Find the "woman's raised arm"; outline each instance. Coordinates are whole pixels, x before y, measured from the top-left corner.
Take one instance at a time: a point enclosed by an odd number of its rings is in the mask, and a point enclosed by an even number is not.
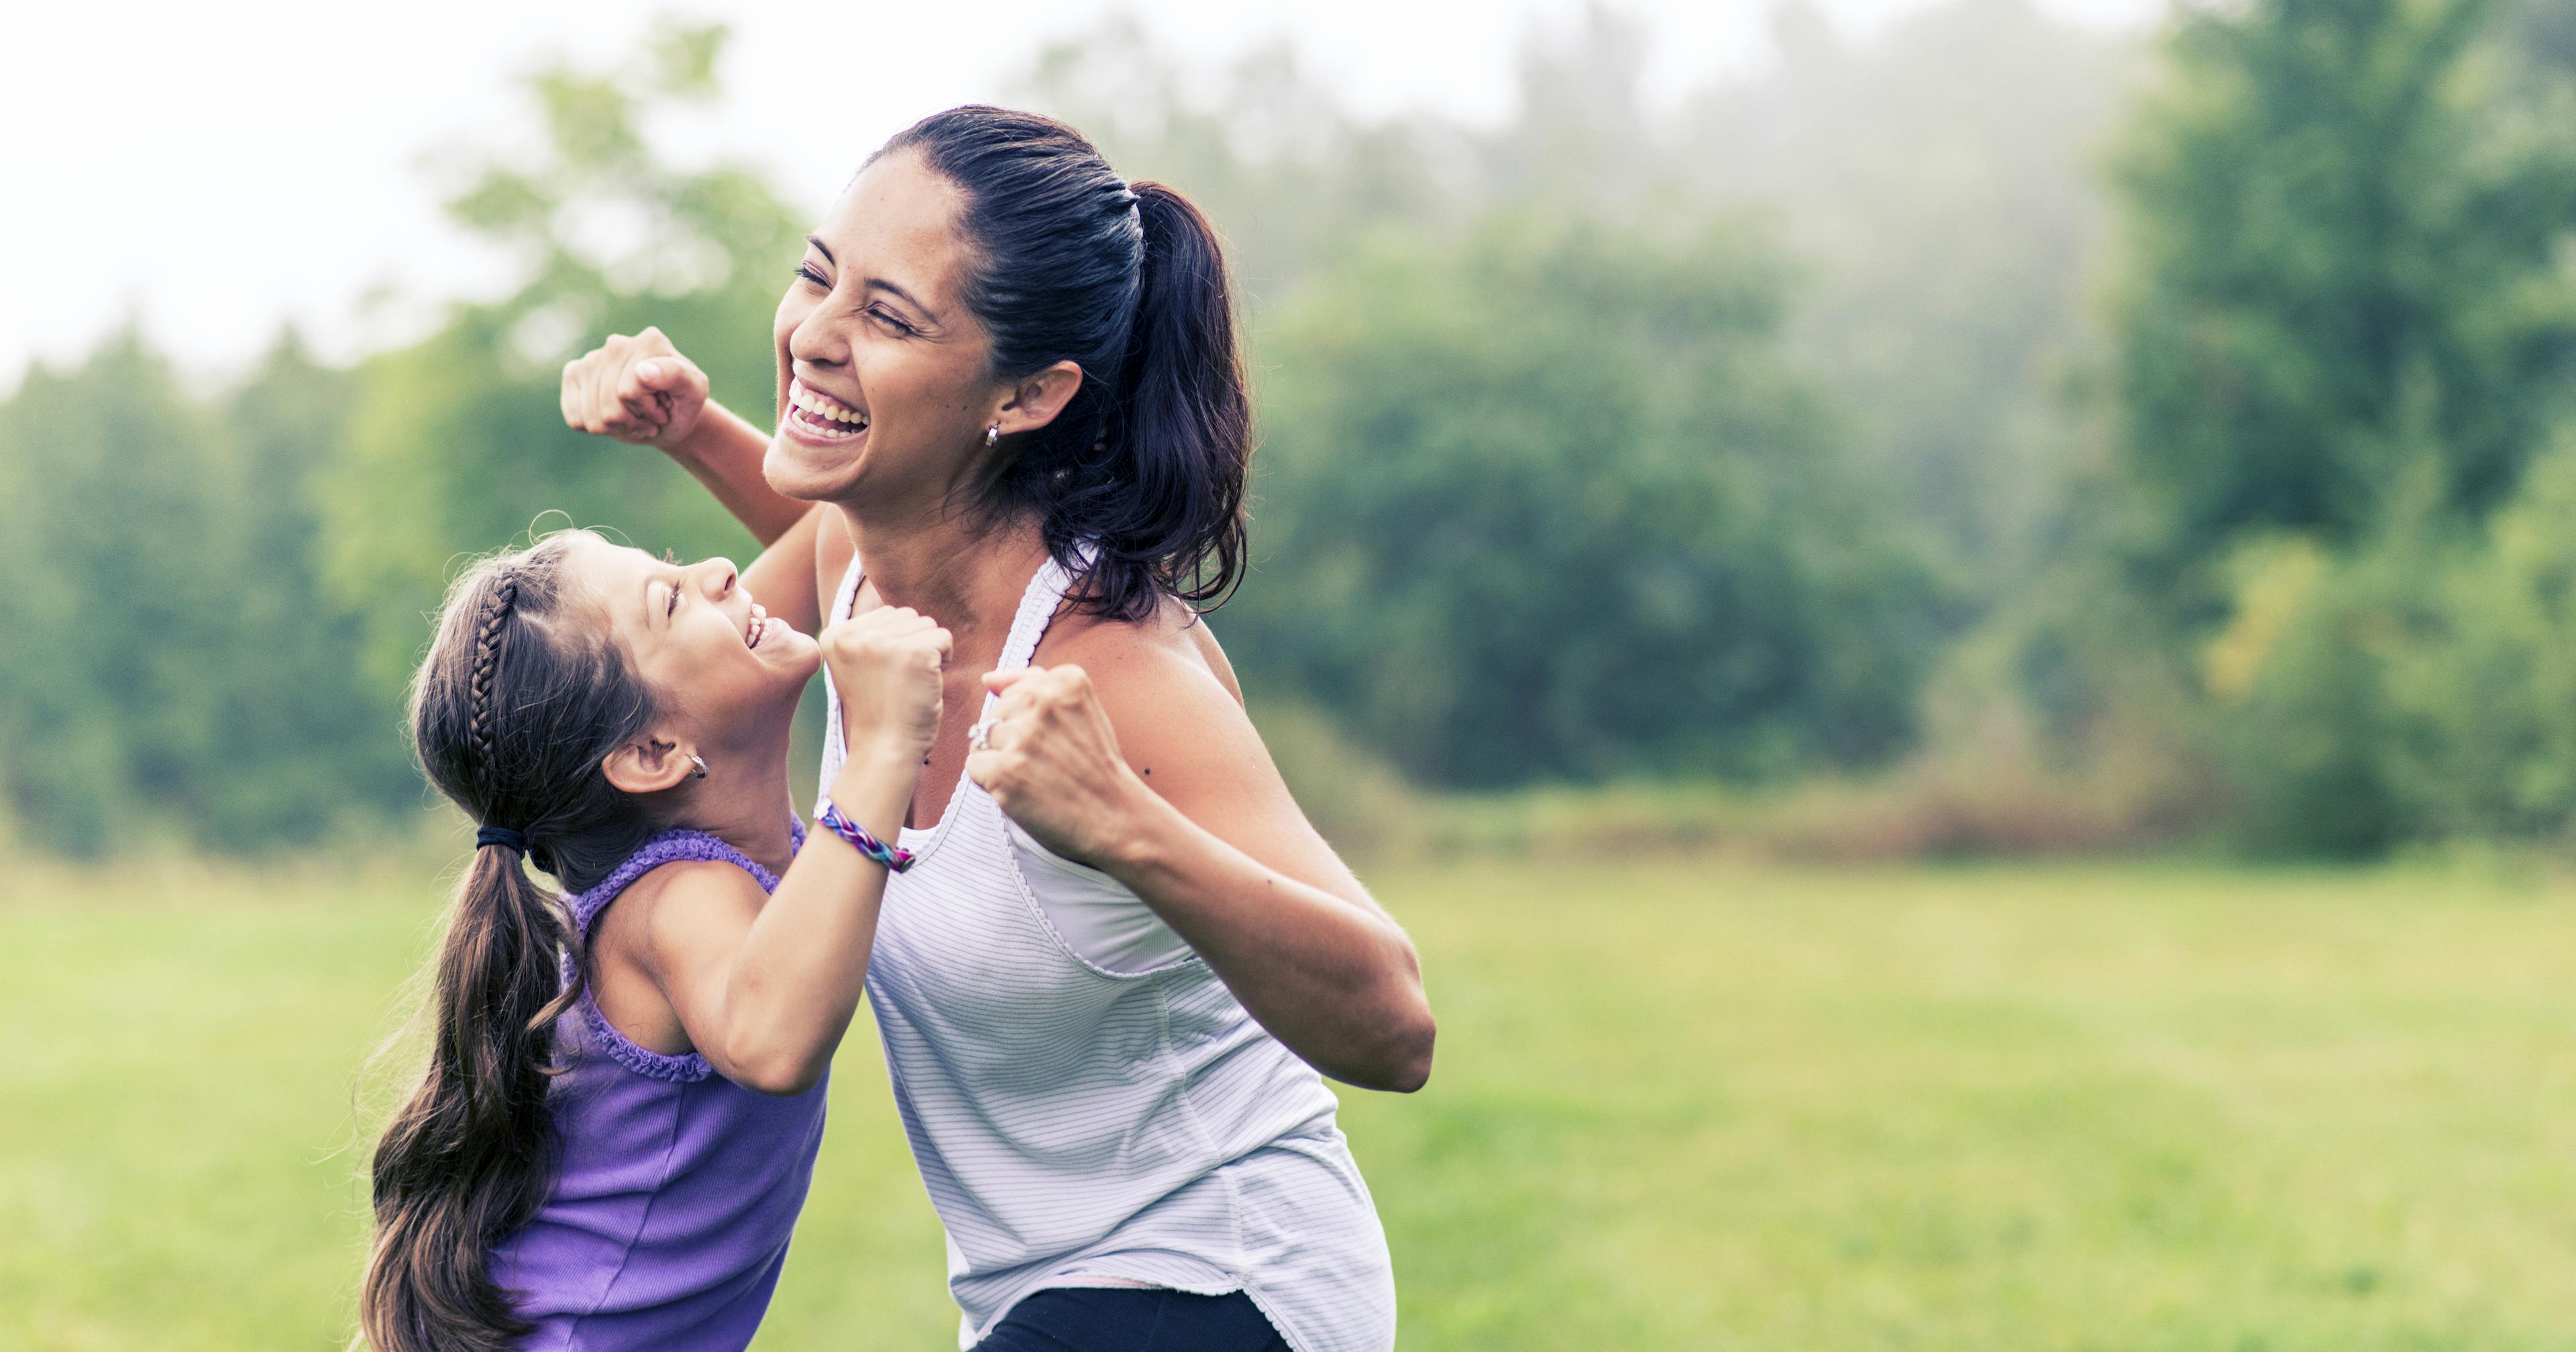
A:
[[[707,377],[656,328],[648,327],[635,336],[612,335],[598,348],[567,364],[562,373],[561,406],[567,426],[632,444],[654,446],[690,471],[764,546],[772,545],[803,519],[810,505],[772,491],[762,474],[762,461],[771,435],[710,399]]]

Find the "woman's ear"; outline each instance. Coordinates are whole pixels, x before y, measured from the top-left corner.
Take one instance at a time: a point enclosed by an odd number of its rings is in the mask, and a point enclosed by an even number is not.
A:
[[[647,734],[612,751],[602,762],[603,773],[612,785],[623,792],[638,795],[657,793],[674,787],[695,774],[695,761],[677,742],[659,739]]]
[[[1037,430],[1051,423],[1080,390],[1083,378],[1081,366],[1066,359],[1053,364],[1020,380],[1012,389],[1009,398],[1002,404],[997,421],[1002,435],[1013,435]]]

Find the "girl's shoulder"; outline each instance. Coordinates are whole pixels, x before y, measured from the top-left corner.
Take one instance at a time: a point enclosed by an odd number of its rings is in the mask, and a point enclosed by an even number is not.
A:
[[[693,1049],[677,1013],[665,995],[674,956],[722,952],[757,915],[767,895],[756,880],[735,864],[719,859],[677,858],[652,866],[598,912],[588,934],[592,1000],[619,1036],[656,1055],[683,1055]]]

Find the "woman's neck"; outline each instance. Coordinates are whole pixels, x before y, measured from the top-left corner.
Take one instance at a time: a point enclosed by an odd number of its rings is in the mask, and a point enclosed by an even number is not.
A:
[[[962,644],[972,632],[1008,626],[1030,577],[1041,564],[1047,551],[1036,522],[1023,516],[979,530],[956,513],[883,520],[844,503],[839,511],[871,588],[886,604],[913,608],[947,628]]]

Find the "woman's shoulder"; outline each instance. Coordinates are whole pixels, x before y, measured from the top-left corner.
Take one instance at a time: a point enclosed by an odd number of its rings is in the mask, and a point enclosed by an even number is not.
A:
[[[1071,615],[1060,617],[1038,649],[1032,665],[1053,669],[1079,667],[1091,685],[1125,755],[1142,773],[1159,766],[1158,788],[1166,787],[1174,773],[1192,765],[1227,765],[1259,747],[1231,669],[1203,618],[1177,602],[1168,602],[1158,614],[1135,622]]]
[[[1233,670],[1205,618],[1180,602],[1166,599],[1153,615],[1134,621],[1102,617],[1069,610],[1050,624],[1032,659],[1032,666],[1048,667],[1080,666],[1109,699],[1117,692],[1131,689],[1148,697],[1189,697],[1214,691],[1238,706],[1242,698]]]

